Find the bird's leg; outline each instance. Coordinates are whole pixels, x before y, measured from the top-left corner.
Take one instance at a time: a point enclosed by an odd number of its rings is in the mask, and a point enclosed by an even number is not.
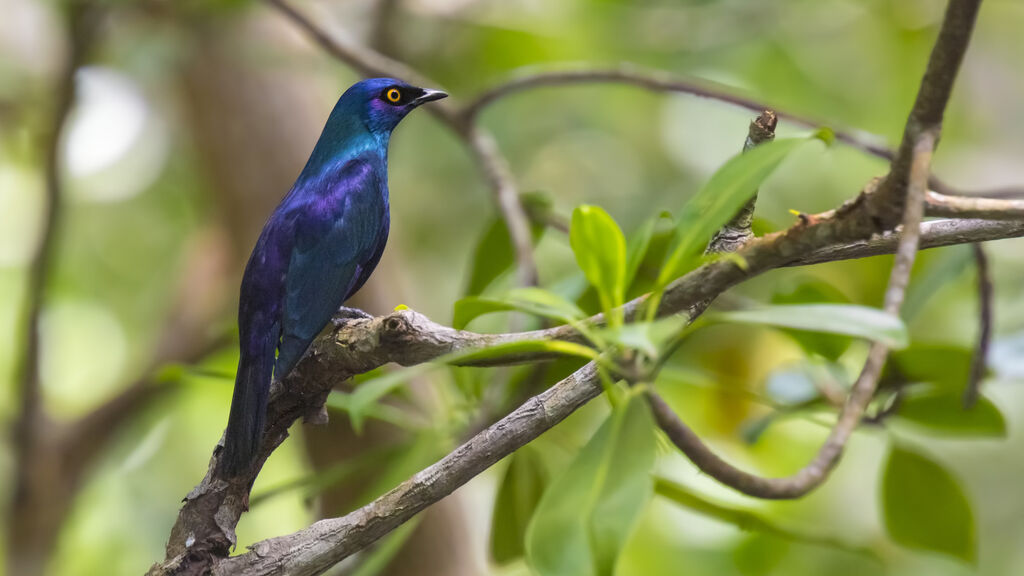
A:
[[[346,324],[349,320],[368,319],[374,318],[373,316],[359,309],[342,306],[341,305],[335,313],[331,321],[335,328],[339,328]]]

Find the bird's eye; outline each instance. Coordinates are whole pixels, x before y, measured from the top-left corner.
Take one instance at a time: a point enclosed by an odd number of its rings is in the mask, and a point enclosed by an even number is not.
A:
[[[385,97],[389,102],[394,103],[398,103],[402,96],[400,91],[396,88],[390,88],[385,92]]]

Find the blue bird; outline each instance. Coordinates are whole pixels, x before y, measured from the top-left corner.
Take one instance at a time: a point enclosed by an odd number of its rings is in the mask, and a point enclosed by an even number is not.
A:
[[[294,185],[266,222],[247,264],[241,284],[239,309],[240,357],[221,461],[228,475],[234,476],[249,470],[257,457],[264,427],[268,394],[272,379],[281,381],[288,375],[340,306],[364,284],[378,263],[386,243],[390,223],[387,178],[387,153],[391,132],[410,111],[427,102],[447,97],[443,91],[419,88],[391,78],[375,78],[355,83],[338,100],[310,157]]]

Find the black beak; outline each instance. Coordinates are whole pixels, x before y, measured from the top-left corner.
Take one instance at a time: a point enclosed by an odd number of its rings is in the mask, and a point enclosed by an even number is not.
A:
[[[449,95],[445,92],[440,90],[424,89],[421,95],[414,99],[413,103],[418,106],[424,103],[437,100],[442,99]]]

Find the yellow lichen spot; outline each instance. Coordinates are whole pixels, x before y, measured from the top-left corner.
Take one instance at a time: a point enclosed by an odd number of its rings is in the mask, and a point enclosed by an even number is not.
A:
[[[400,304],[394,307],[395,312],[403,311],[411,309],[406,305],[402,304]]]

